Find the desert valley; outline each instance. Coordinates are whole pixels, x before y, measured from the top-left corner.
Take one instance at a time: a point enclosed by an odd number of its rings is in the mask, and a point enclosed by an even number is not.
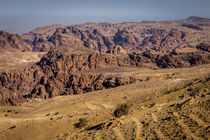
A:
[[[104,23],[88,23],[68,26],[58,24],[42,27],[21,35],[10,33],[4,30],[0,31],[0,140],[8,140],[41,139],[45,140],[82,139],[92,139],[96,140],[103,139],[133,140],[142,139],[202,139],[206,140],[210,139],[210,41],[210,19],[194,16],[181,20],[152,22],[148,21],[138,22],[127,22],[118,24]]]

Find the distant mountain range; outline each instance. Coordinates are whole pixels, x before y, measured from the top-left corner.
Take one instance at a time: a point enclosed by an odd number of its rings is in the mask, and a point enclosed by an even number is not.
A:
[[[61,95],[65,95],[76,94],[99,90],[137,82],[143,80],[131,76],[125,77],[118,75],[114,75],[96,72],[114,68],[129,67],[148,67],[153,69],[162,68],[177,68],[188,67],[210,63],[210,19],[195,17],[190,17],[184,20],[176,21],[148,22],[114,24],[106,23],[89,23],[71,26],[55,25],[38,28],[21,36],[8,33],[5,31],[0,31],[0,48],[1,52],[7,51],[12,52],[46,52],[39,62],[29,66],[20,71],[13,71],[9,69],[1,70],[0,77],[0,104],[5,105],[16,105],[32,98],[39,98],[46,99]]]
[[[78,25],[66,26],[57,24],[55,25],[38,28],[28,33],[25,33],[20,36],[10,34],[5,31],[1,31],[0,36],[0,49],[3,50],[11,50],[30,51],[28,50],[37,51],[48,51],[52,48],[55,48],[61,46],[84,46],[95,50],[103,53],[112,48],[118,45],[130,52],[140,52],[148,50],[159,52],[171,51],[176,48],[198,43],[204,43],[209,42],[210,34],[210,19],[192,16],[186,19],[177,21],[146,22],[136,23],[133,22],[129,23],[129,22],[120,24],[100,23],[89,23]]]

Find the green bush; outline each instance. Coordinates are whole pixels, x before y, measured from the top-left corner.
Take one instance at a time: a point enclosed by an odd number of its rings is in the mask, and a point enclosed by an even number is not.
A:
[[[78,123],[76,123],[74,124],[75,128],[79,128],[83,127],[87,125],[88,121],[86,118],[80,118]]]
[[[129,113],[130,105],[125,104],[121,104],[119,105],[118,105],[116,109],[115,109],[113,113],[114,117],[118,117],[118,118],[124,115],[127,115]]]

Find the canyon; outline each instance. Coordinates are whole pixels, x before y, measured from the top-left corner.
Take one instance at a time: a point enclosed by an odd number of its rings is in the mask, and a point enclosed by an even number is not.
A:
[[[179,21],[139,22],[129,22],[117,24],[105,23],[88,23],[70,26],[57,24],[38,28],[22,35],[12,34],[5,31],[0,31],[0,118],[5,121],[0,121],[0,139],[15,138],[16,136],[20,139],[29,138],[29,134],[40,139],[94,139],[100,137],[103,139],[172,139],[176,138],[191,139],[209,139],[209,99],[210,37],[210,19],[198,17],[190,17]],[[122,103],[130,104],[132,110],[129,114],[119,118],[113,117],[112,113],[115,107]],[[86,128],[73,128],[73,124],[81,117],[88,117],[89,123]],[[47,126],[42,129],[43,133],[38,137],[35,133],[39,132],[40,127],[33,122]],[[25,127],[31,128],[28,134],[17,135]],[[54,132],[57,128],[63,126],[60,130],[53,134],[47,135],[47,130]],[[174,129],[169,127],[171,125],[176,126]],[[8,127],[12,123],[15,127]],[[166,129],[170,129],[167,133]]]

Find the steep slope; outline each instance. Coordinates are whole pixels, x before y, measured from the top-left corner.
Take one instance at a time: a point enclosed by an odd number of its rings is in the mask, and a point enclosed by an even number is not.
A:
[[[53,44],[48,41],[48,38],[54,34],[54,33],[57,29],[58,28],[65,27],[64,25],[56,24],[55,24],[51,26],[47,26],[40,28],[36,28],[35,30],[28,32],[30,33],[25,33],[20,37],[24,38],[24,40],[28,43],[30,43],[33,47],[32,51],[38,51],[45,52],[49,51],[52,46],[55,46]]]
[[[7,32],[2,30],[1,32],[0,30],[0,50],[3,51],[30,51],[31,49],[31,48],[30,44],[27,44],[19,35],[11,34]]]
[[[209,78],[203,79],[196,83],[179,88],[164,95],[157,97],[151,97],[146,101],[142,103],[138,103],[138,101],[133,100],[129,102],[133,104],[132,112],[130,115],[119,118],[110,119],[94,125],[85,128],[72,134],[67,132],[63,135],[59,135],[59,138],[74,139],[82,138],[87,139],[91,138],[112,139],[172,139],[209,139],[210,135],[209,130],[209,121],[208,117],[210,104],[209,103]]]

